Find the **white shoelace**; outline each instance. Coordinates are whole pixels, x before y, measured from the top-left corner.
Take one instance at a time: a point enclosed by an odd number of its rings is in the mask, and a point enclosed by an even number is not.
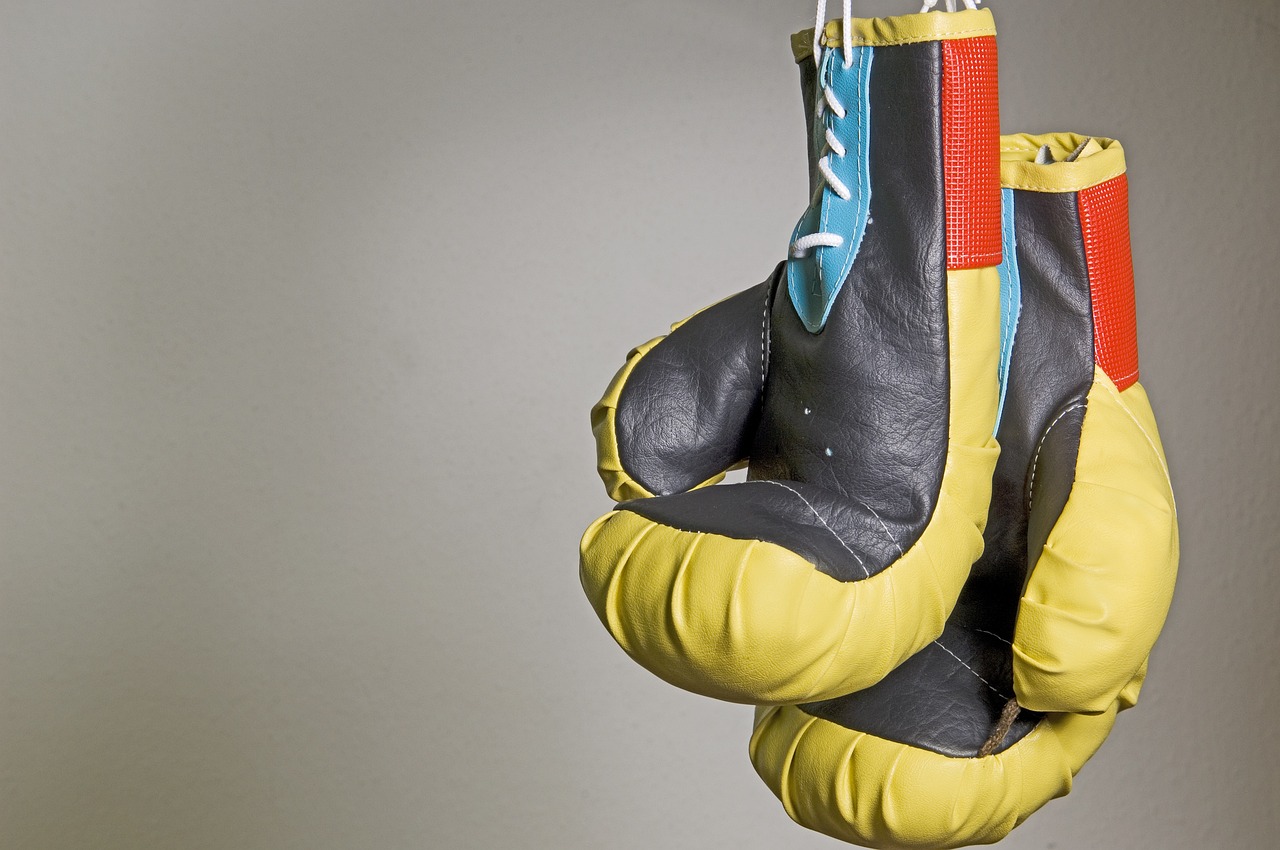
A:
[[[843,0],[842,27],[842,48],[844,56],[844,63],[846,70],[852,63],[851,17],[851,0]],[[821,41],[826,22],[826,0],[818,0],[816,11],[816,19],[813,43],[813,52],[815,65],[820,68],[822,56]]]
[[[929,12],[937,6],[939,0],[925,0],[921,13]],[[963,0],[965,8],[969,10],[977,10],[978,6],[983,0]],[[953,12],[957,11],[957,7],[956,0],[946,0],[946,11]]]
[[[823,55],[822,41],[826,23],[826,0],[818,0],[813,40],[813,58],[818,71],[823,97],[816,104],[817,116],[820,120],[828,108],[839,119],[846,117],[846,109],[830,86],[821,79]],[[833,172],[829,157],[843,158],[847,150],[829,126],[825,133],[825,142],[817,167],[827,187],[841,199],[847,201],[851,196],[850,188]],[[817,232],[797,238],[791,247],[792,256],[797,259],[806,257],[812,249],[820,247],[841,247],[845,241],[842,235],[829,232]],[[841,44],[844,70],[851,68],[853,55],[851,0],[843,0]],[[928,12],[936,7],[940,0],[926,0],[921,13]],[[976,10],[981,0],[962,0],[968,10]],[[948,13],[957,11],[956,0],[945,0]]]
[[[813,51],[815,64],[818,70],[823,97],[816,105],[818,119],[829,109],[837,117],[843,119],[847,113],[845,108],[829,85],[821,80],[822,56],[822,38],[826,22],[826,0],[818,0],[814,33]],[[830,155],[843,158],[846,149],[829,126],[825,133],[825,144],[817,166],[827,186],[842,200],[848,200],[851,196],[850,190],[834,172],[830,163]],[[807,256],[810,250],[819,247],[840,247],[844,242],[844,236],[829,232],[818,232],[797,238],[792,246],[792,256],[798,259]],[[841,45],[843,56],[843,65],[846,70],[851,67],[853,58],[851,0],[843,0]]]

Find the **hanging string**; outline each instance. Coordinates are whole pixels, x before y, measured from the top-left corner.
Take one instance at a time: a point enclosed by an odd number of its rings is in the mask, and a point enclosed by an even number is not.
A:
[[[829,110],[837,119],[844,119],[847,110],[831,86],[829,71],[825,74],[822,67],[823,56],[822,37],[826,20],[826,1],[820,0],[817,5],[813,47],[815,63],[818,69],[818,83],[821,88],[822,96],[815,105],[819,119]],[[825,128],[825,145],[816,165],[826,185],[836,196],[846,201],[851,198],[851,191],[835,172],[831,164],[831,157],[844,158],[846,150],[831,125]],[[831,232],[817,232],[797,237],[791,247],[791,257],[805,258],[813,249],[825,247],[836,248],[843,246],[844,236]],[[844,69],[852,67],[853,53],[851,0],[844,0],[843,5],[841,45]]]
[[[852,47],[851,0],[843,0],[842,29],[841,45],[846,69],[850,66],[852,59]],[[821,59],[822,38],[826,21],[826,0],[817,0],[813,44],[813,54],[815,65],[820,65]],[[939,0],[925,0],[920,13],[930,12],[937,7]],[[962,0],[967,10],[977,10],[982,0]],[[957,12],[957,0],[945,0],[946,12]]]
[[[920,12],[925,13],[934,9],[938,5],[938,0],[926,0]],[[983,0],[963,0],[965,8],[969,10],[977,10],[979,4]],[[946,11],[953,12],[957,11],[956,0],[946,0]]]
[[[843,0],[842,27],[841,45],[844,59],[844,65],[847,69],[852,63],[852,19],[851,10],[852,0]],[[826,18],[826,0],[818,0],[813,40],[813,55],[816,66],[821,67],[822,37],[825,28]]]

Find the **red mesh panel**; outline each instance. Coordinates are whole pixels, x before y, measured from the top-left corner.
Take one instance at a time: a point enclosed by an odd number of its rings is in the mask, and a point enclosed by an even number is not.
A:
[[[1089,276],[1094,320],[1095,361],[1122,391],[1138,381],[1138,362],[1134,281],[1129,225],[1127,176],[1123,175],[1079,193],[1079,208]]]
[[[999,126],[997,49],[994,35],[975,38],[943,41],[943,86],[942,97],[947,263],[949,269],[979,268],[998,265],[1001,260],[1001,202],[999,168]]]

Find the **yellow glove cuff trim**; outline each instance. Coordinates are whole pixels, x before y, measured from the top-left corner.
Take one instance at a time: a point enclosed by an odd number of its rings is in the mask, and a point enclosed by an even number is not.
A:
[[[1000,138],[1001,154],[1001,181],[1004,188],[1053,193],[1076,192],[1099,185],[1124,173],[1126,168],[1123,146],[1115,140],[1069,133],[1005,135]],[[1080,146],[1092,138],[1100,149],[1089,151],[1074,162],[1062,161]],[[1041,165],[1035,162],[1038,151],[1045,145],[1049,146],[1057,162]]]
[[[933,12],[880,18],[854,18],[850,20],[853,46],[883,47],[916,43],[988,36],[996,35],[994,19],[990,11],[984,9],[942,13]],[[791,35],[791,45],[796,62],[812,60],[814,28],[809,29]],[[842,20],[837,19],[825,23],[821,44],[833,47],[842,46],[843,30]]]

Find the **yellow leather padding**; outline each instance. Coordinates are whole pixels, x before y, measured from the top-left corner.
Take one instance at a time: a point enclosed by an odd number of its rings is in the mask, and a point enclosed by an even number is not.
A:
[[[749,756],[757,772],[782,803],[789,816],[799,824],[849,843],[886,850],[897,848],[950,848],[996,842],[1050,800],[1070,792],[1074,775],[1099,748],[1114,724],[1117,705],[1097,714],[1048,714],[1030,733],[1004,751],[982,758],[954,758],[887,740],[809,715],[793,706],[758,708]]]
[[[1030,574],[1020,605],[1013,646],[1014,690],[1021,706],[1039,711],[1103,711],[1126,690],[1126,702],[1132,706],[1138,689],[1130,684],[1141,671],[1165,621],[1175,584],[1179,551],[1176,510],[1163,450],[1145,389],[1136,383],[1121,393],[1101,369],[1096,369],[1081,430],[1073,489]]]
[[[851,43],[857,47],[867,46],[879,47],[996,35],[994,19],[990,10],[964,10],[953,13],[932,12],[879,18],[850,18]],[[814,28],[809,29],[791,35],[792,50],[796,61],[812,60]],[[826,22],[822,36],[822,45],[834,47],[842,46],[843,32],[843,20],[836,19]]]
[[[1075,192],[1102,184],[1124,173],[1126,168],[1123,146],[1116,140],[1070,133],[1022,134],[1001,136],[1001,183],[1004,188],[1050,193]],[[1091,147],[1074,162],[1064,162],[1078,147],[1091,139],[1098,144],[1096,148]],[[1048,164],[1036,164],[1037,153],[1045,145],[1049,146],[1056,162]]]
[[[999,450],[993,436],[998,393],[999,279],[995,268],[949,271],[947,276],[950,379],[948,446],[936,508],[919,537],[900,559],[869,579],[844,583],[820,572],[803,557],[772,543],[678,530],[625,511],[610,512],[593,523],[582,537],[580,578],[586,594],[607,630],[631,657],[663,679],[688,690],[727,701],[762,704],[796,703],[833,697],[871,686],[939,635],[982,548],[993,473]]]
[[[1148,673],[1149,659],[1146,659],[1142,664],[1132,680],[1121,691],[1117,701],[1120,712],[1136,706],[1139,695]]]

